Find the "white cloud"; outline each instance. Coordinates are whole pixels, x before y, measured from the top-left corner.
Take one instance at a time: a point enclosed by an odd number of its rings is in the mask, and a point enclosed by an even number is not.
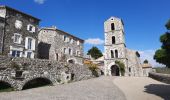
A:
[[[90,38],[86,40],[85,41],[86,44],[97,45],[102,45],[104,42],[105,41],[99,38]]]
[[[43,3],[47,0],[35,0],[33,1],[39,4],[45,4]]]
[[[145,50],[143,51],[139,51],[139,52],[141,56],[141,58],[140,56],[142,63],[146,58],[148,60],[150,64],[153,64],[151,65],[155,67],[164,66],[158,63],[153,59],[155,52],[155,50]]]

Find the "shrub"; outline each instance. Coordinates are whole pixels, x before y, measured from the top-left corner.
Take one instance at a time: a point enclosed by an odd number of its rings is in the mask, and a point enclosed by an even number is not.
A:
[[[87,64],[89,69],[90,71],[91,69],[92,75],[94,75],[95,77],[99,77],[98,70],[97,72],[98,68],[96,64]]]
[[[122,76],[124,76],[125,70],[125,66],[123,62],[119,61],[115,61],[115,63],[119,66],[120,70]]]

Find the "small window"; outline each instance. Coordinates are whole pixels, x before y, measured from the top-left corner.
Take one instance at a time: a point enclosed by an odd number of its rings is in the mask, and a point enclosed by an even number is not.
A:
[[[33,33],[34,31],[35,33],[35,27],[34,26],[29,24],[27,27],[27,29],[28,31]]]
[[[33,26],[30,26],[29,29],[29,31],[32,31],[33,30]]]
[[[114,23],[111,23],[111,30],[115,30],[115,26]]]
[[[118,50],[115,50],[115,57],[118,58]]]
[[[115,44],[116,40],[115,42],[115,36],[112,36],[112,44]]]
[[[71,56],[72,52],[72,51],[69,47],[69,53]]]
[[[56,61],[60,60],[59,59],[58,57],[59,57],[58,53],[56,53]]]
[[[64,34],[64,40],[66,43],[67,38],[66,34],[65,36]]]
[[[21,52],[19,51],[13,50],[12,52],[12,56],[15,57],[20,57]]]
[[[65,47],[63,51],[64,53],[65,55],[66,53],[66,49]]]
[[[15,33],[14,36],[14,43],[16,43],[20,44],[21,42],[21,35],[17,33]]]
[[[111,58],[114,58],[114,53],[112,49],[111,52]]]
[[[131,72],[131,68],[129,66],[129,72]]]
[[[76,55],[77,53],[77,56],[80,56],[80,51],[77,51]]]

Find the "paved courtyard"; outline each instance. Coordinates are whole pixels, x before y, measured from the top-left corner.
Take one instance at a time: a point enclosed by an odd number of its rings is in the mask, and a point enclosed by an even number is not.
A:
[[[169,96],[170,90],[170,85],[165,84],[154,80],[150,78],[144,77],[101,77],[99,78],[98,78],[76,82],[68,84],[52,86],[48,86],[44,87],[31,89],[22,91],[12,92],[0,93],[0,100],[126,100],[127,97],[127,100],[170,100],[170,94]]]
[[[147,77],[119,77],[114,80],[114,84],[116,84],[116,86],[117,86],[123,91],[125,95],[127,100],[170,100],[170,85],[157,81]]]

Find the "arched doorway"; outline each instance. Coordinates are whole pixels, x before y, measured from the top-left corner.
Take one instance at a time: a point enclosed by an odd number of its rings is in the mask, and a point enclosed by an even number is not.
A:
[[[33,79],[29,81],[23,86],[23,90],[33,88],[44,86],[49,85],[53,84],[52,83],[49,79],[45,78],[37,78]]]
[[[119,67],[117,65],[113,65],[112,67],[111,65],[111,75],[114,76],[120,76]]]
[[[0,81],[0,92],[6,92],[13,91],[14,90],[9,83],[2,81]]]

